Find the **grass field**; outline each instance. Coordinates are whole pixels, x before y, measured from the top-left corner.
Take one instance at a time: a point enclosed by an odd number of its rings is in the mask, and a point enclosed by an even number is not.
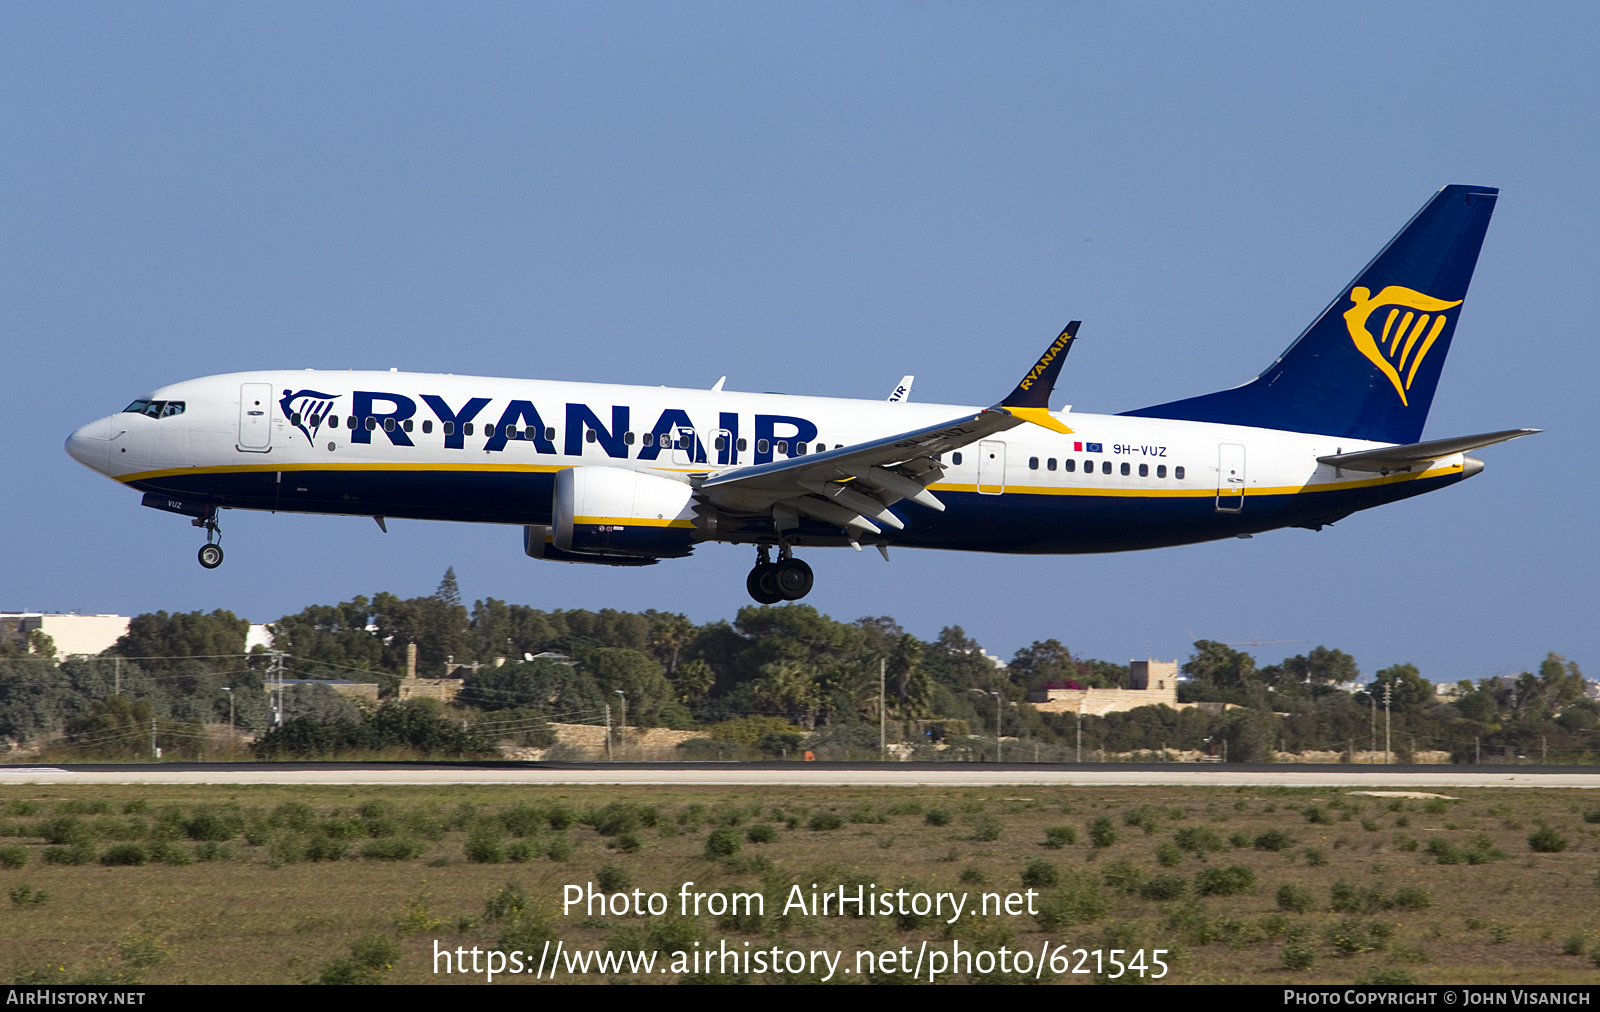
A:
[[[834,950],[854,972],[858,951],[939,949],[1055,951],[1079,968],[1093,968],[1093,951],[1166,949],[1167,983],[1595,983],[1600,977],[1600,798],[1586,791],[1465,789],[1454,799],[1361,796],[1334,789],[1211,788],[927,789],[167,787],[69,788],[15,786],[0,794],[0,969],[12,982],[291,983],[306,981],[483,983],[483,975],[433,974],[434,948],[544,950],[545,941],[580,950]],[[817,892],[876,883],[878,891],[966,894],[968,905],[957,921],[915,913],[863,917],[783,909],[797,883],[807,899]],[[562,912],[563,887],[591,883],[608,892],[664,893],[667,916]],[[816,981],[815,972],[671,972],[665,955],[652,972],[562,974],[561,983],[636,979],[771,983]],[[676,916],[683,882],[694,892],[762,892],[762,914]],[[1024,975],[975,965],[944,980],[1095,982],[1112,973],[1053,973],[1048,965]],[[973,915],[984,894],[1019,894],[1015,914]],[[910,979],[874,958],[867,973],[835,974],[835,982]],[[533,982],[530,976],[503,975],[494,982]]]

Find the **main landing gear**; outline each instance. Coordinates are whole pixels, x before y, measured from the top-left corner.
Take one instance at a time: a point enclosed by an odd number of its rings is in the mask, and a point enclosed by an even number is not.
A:
[[[814,583],[814,572],[804,561],[793,557],[789,545],[779,545],[779,562],[771,562],[769,546],[758,547],[758,561],[747,578],[747,589],[751,597],[759,604],[774,604],[784,600],[799,600],[809,593]]]
[[[207,543],[199,549],[198,560],[201,566],[209,570],[217,568],[222,564],[224,556],[220,543],[221,536],[219,523],[216,518],[216,511],[214,506],[207,515],[193,520],[191,525],[204,528],[207,534]]]

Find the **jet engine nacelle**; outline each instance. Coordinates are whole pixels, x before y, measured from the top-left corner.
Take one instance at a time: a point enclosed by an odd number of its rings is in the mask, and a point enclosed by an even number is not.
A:
[[[693,489],[685,482],[622,468],[599,466],[584,466],[560,470],[556,475],[552,506],[552,546],[560,552],[602,557],[647,558],[682,557],[690,554],[696,537]]]

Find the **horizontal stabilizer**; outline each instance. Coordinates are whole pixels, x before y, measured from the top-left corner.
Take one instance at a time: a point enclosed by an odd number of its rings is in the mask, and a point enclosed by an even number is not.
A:
[[[1461,453],[1543,431],[1536,429],[1515,429],[1495,432],[1386,447],[1377,449],[1317,457],[1319,462],[1344,469],[1386,473],[1409,470],[1415,466]]]

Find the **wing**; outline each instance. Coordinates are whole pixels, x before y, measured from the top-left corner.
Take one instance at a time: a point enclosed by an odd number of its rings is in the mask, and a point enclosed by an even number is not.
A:
[[[941,455],[1029,421],[1065,434],[1072,431],[1048,412],[1049,395],[1080,325],[1075,320],[1059,335],[1010,396],[997,405],[932,426],[821,453],[721,472],[698,483],[702,519],[721,511],[745,517],[769,516],[781,531],[802,515],[841,527],[852,542],[864,534],[882,534],[880,523],[900,530],[904,525],[888,508],[904,498],[941,511],[945,506],[926,488],[944,475]]]

